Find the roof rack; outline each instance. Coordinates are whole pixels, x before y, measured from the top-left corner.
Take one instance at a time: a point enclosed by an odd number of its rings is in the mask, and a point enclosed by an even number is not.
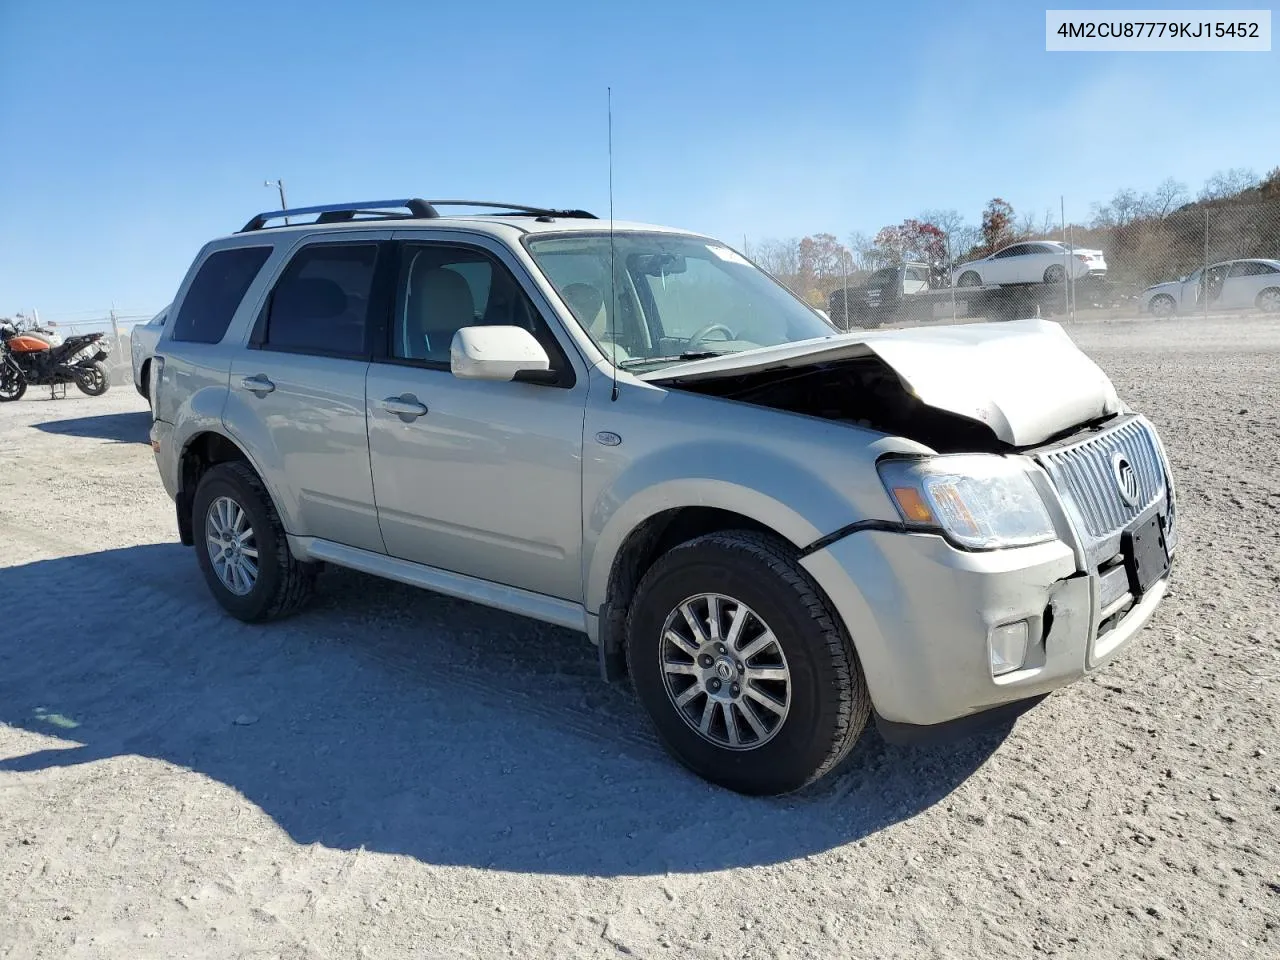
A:
[[[579,209],[560,210],[486,201],[452,200],[425,201],[419,197],[393,200],[321,205],[268,211],[257,214],[238,232],[242,233],[266,229],[268,221],[294,216],[318,215],[315,224],[352,221],[359,217],[364,220],[408,219],[412,218],[433,219],[443,216],[437,208],[443,206],[458,206],[481,207],[503,211],[489,216],[513,216],[528,215],[544,221],[559,218],[582,219],[597,219],[593,213]],[[408,210],[407,214],[384,212],[397,209]]]

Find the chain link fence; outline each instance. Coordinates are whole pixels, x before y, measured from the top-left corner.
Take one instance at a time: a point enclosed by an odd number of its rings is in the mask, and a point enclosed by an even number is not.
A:
[[[1240,316],[1280,313],[1280,189],[1265,199],[1248,203],[1236,198],[1190,203],[1164,213],[1107,214],[1092,225],[1052,224],[1047,214],[1038,230],[1028,224],[1008,229],[997,243],[982,245],[976,228],[942,230],[921,219],[881,231],[878,245],[854,238],[847,246],[831,234],[815,234],[800,240],[745,242],[745,253],[843,329],[975,320],[1002,320],[1039,316],[1066,322],[1155,319],[1171,316]],[[885,236],[902,247],[886,248]]]

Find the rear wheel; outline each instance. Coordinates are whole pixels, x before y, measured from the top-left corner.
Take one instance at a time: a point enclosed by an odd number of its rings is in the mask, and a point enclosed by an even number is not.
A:
[[[745,794],[772,795],[796,790],[830,772],[850,750],[870,717],[870,698],[851,641],[833,610],[783,541],[754,532],[732,531],[704,536],[671,549],[647,572],[637,591],[627,624],[627,658],[632,681],[662,740],[677,759],[709,781]]]
[[[313,593],[317,567],[297,560],[292,554],[280,519],[261,479],[243,462],[218,463],[204,474],[196,488],[192,516],[197,559],[208,586],[221,606],[238,619],[254,622],[284,617],[302,607]]]
[[[1161,317],[1166,317],[1171,315],[1175,312],[1176,304],[1172,297],[1161,293],[1152,299],[1149,306],[1150,311],[1154,316]]]
[[[74,379],[77,386],[81,391],[90,396],[99,396],[107,392],[109,385],[109,378],[104,364],[100,361],[95,361],[89,365],[75,368]]]
[[[26,380],[20,371],[15,369],[7,362],[0,362],[0,402],[18,401],[25,393],[27,386]]]
[[[1256,299],[1256,304],[1262,312],[1273,313],[1280,312],[1280,288],[1271,287],[1265,289],[1259,293]]]

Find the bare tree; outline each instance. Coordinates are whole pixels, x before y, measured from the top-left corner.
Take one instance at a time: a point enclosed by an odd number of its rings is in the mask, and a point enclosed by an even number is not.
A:
[[[1169,177],[1164,180],[1151,192],[1143,196],[1139,215],[1163,219],[1190,199],[1186,184]]]
[[[1218,200],[1234,196],[1259,185],[1259,178],[1254,170],[1246,168],[1231,168],[1224,171],[1218,171],[1206,180],[1198,199],[1205,200]]]
[[[796,237],[786,239],[767,239],[758,243],[750,244],[744,252],[766,271],[785,284],[793,289],[798,276],[800,263],[800,242]]]
[[[882,257],[881,252],[877,247],[873,238],[859,231],[855,231],[848,236],[848,248],[851,253],[855,270],[868,271],[878,269],[882,264]]]
[[[972,249],[981,242],[981,233],[977,227],[968,223],[963,215],[955,209],[932,209],[921,212],[918,217],[920,221],[934,224],[942,231],[953,262],[964,259]]]
[[[1138,214],[1141,206],[1141,199],[1135,190],[1131,188],[1123,188],[1116,191],[1109,205],[1113,215],[1115,226],[1124,226],[1133,221]]]

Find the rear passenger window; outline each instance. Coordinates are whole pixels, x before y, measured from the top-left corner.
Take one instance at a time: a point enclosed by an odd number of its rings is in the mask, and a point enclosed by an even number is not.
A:
[[[320,244],[302,248],[289,263],[268,300],[259,345],[267,349],[341,356],[367,355],[366,331],[378,243]]]
[[[214,344],[221,341],[244,295],[272,251],[272,247],[248,247],[218,251],[208,257],[197,272],[175,318],[171,340]]]

